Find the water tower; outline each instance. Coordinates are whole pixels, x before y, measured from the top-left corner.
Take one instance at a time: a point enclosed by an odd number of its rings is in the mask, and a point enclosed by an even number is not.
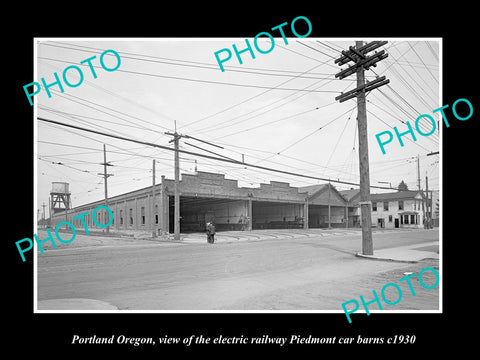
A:
[[[71,208],[71,201],[69,189],[69,184],[64,182],[52,182],[52,188],[50,194],[50,210],[52,215],[56,214],[56,213],[65,211]]]

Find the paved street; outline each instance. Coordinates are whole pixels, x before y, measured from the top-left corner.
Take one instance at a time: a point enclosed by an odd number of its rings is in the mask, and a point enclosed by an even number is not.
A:
[[[247,237],[241,233],[218,233],[215,245],[208,245],[203,235],[188,235],[180,242],[154,241],[150,239],[130,239],[81,234],[70,244],[65,244],[38,255],[38,293],[39,309],[55,309],[53,299],[90,299],[105,302],[121,310],[341,310],[341,303],[364,296],[367,301],[373,299],[372,290],[379,292],[384,285],[391,282],[400,285],[404,298],[396,305],[385,306],[383,310],[437,310],[439,306],[439,287],[429,290],[421,287],[416,276],[411,280],[417,296],[412,296],[406,282],[398,283],[404,272],[418,272],[428,265],[438,270],[438,260],[427,259],[416,263],[405,263],[367,259],[355,256],[361,249],[361,233],[357,230],[316,230],[307,231],[256,231]],[[434,254],[439,247],[431,244],[439,239],[438,229],[432,230],[374,231],[374,250],[426,244],[421,248]],[[436,280],[432,272],[426,272],[423,282],[432,285]],[[391,289],[386,294],[393,302],[398,295]],[[377,305],[371,305],[371,309],[377,309]],[[40,240],[45,233],[39,232]]]

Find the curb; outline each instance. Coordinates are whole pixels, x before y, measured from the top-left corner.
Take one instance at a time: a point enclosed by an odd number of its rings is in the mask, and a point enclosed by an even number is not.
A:
[[[37,301],[37,310],[42,311],[50,311],[67,310],[71,311],[84,310],[119,310],[117,307],[107,302],[102,301],[93,299],[81,298],[63,298],[61,299],[52,299]]]
[[[365,255],[360,253],[356,253],[355,256],[372,260],[383,261],[393,262],[406,263],[417,263],[422,260],[405,260],[389,258],[380,257],[373,255]]]

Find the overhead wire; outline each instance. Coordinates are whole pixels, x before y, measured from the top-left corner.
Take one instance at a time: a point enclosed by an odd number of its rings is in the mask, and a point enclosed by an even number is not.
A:
[[[85,83],[86,85],[94,88],[109,95],[117,98],[141,108],[146,110],[156,115],[167,119],[173,121],[177,121],[166,114],[163,114],[146,106],[121,95],[116,92],[107,89],[89,80],[83,79],[82,83]],[[152,122],[132,116],[128,114],[123,114],[136,120],[140,120],[142,122],[155,126],[159,127],[165,130],[170,129],[155,122]],[[50,67],[58,70],[58,68],[48,63],[45,64]],[[115,111],[115,110],[99,104],[97,105]],[[78,79],[79,79],[79,76],[73,75]],[[129,120],[123,119],[122,120],[127,122]],[[144,129],[149,129],[148,127],[144,127]],[[80,98],[78,99],[85,100]]]
[[[283,154],[279,154],[277,153],[277,155],[285,156]],[[355,144],[355,143],[354,143]],[[354,145],[355,146],[355,145]]]
[[[354,108],[350,108],[350,109],[336,117],[332,120],[311,132],[287,146],[281,150],[270,156],[260,161],[255,163],[256,164],[260,163],[261,162],[266,161],[278,155],[279,155],[289,149],[308,138],[313,135],[317,132],[323,129],[352,110]]]
[[[123,58],[134,60],[153,62],[170,65],[209,69],[217,71],[219,70],[218,64],[169,58],[121,51],[118,51],[119,55],[121,54]],[[330,74],[318,73],[310,73],[310,75],[319,75],[317,76],[306,76],[298,71],[275,69],[270,69],[241,66],[224,65],[224,68],[229,71],[247,73],[258,75],[283,76],[293,76],[296,74],[301,74],[299,78],[316,79],[332,79],[330,78],[322,78],[318,76],[330,76]],[[87,52],[92,52],[92,50],[99,51],[103,51],[103,49],[92,47],[84,47],[90,50],[84,50],[67,46],[63,46],[47,43],[40,43],[43,45],[51,46]],[[122,54],[133,55],[135,56],[125,56]],[[69,44],[74,46],[83,47],[78,45]],[[144,59],[146,58],[152,58],[150,59]]]
[[[235,104],[209,115],[193,121],[183,125],[183,127],[187,127],[195,123],[198,123],[218,115],[230,110],[236,107],[244,104],[269,92],[273,90],[274,88],[262,92],[254,95],[240,102]],[[301,73],[302,74],[308,73],[317,68],[325,64],[324,63],[318,64],[306,70]],[[299,77],[297,75],[279,84],[278,83],[277,87],[285,84]],[[250,111],[250,113],[252,112],[254,111]]]
[[[294,88],[284,88],[276,86],[265,86],[253,84],[245,84],[212,80],[198,79],[178,76],[159,74],[153,74],[155,73],[137,71],[121,69],[117,69],[114,71],[128,74],[148,76],[151,77],[162,78],[175,80],[179,80],[191,82],[207,83],[210,84],[232,86],[236,87],[255,88],[274,90],[291,91],[302,91],[322,93],[338,93],[338,91],[330,90],[305,90]],[[41,59],[66,63],[70,63],[69,61],[58,59],[39,56],[38,58]],[[93,68],[100,68],[102,67],[92,65]]]
[[[431,71],[417,52],[409,42],[409,45],[414,53],[415,53],[424,66],[426,70],[427,70],[435,82],[438,84],[439,82],[437,78]]]
[[[340,141],[349,122],[352,116],[355,109],[355,107],[354,107],[351,112],[347,119],[343,128],[337,140],[335,145],[332,150],[325,166],[328,167],[330,163],[332,157],[335,152],[338,145]]]
[[[328,179],[302,174],[294,173],[294,172],[271,168],[243,162],[230,160],[220,157],[215,157],[208,155],[197,153],[179,149],[177,150],[164,146],[143,141],[136,140],[129,138],[113,134],[110,134],[91,129],[83,128],[75,125],[63,123],[53,120],[40,117],[37,117],[38,120],[83,131],[117,139],[141,144],[171,151],[177,151],[180,153],[184,153],[208,158],[219,161],[239,164],[243,164],[244,166],[251,167],[274,172],[301,177],[318,180],[328,181]],[[358,183],[347,182],[339,180],[332,181],[333,182],[359,186]],[[386,187],[372,186],[370,187],[382,188]]]

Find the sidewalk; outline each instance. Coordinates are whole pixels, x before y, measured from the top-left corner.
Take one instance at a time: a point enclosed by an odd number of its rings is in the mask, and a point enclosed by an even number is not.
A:
[[[39,311],[46,311],[51,310],[55,312],[61,311],[65,311],[74,312],[80,310],[88,311],[95,310],[99,311],[112,310],[119,310],[116,306],[103,301],[93,299],[77,298],[69,298],[65,299],[54,299],[38,301],[37,303],[37,307]]]
[[[364,255],[358,252],[355,256],[371,259],[388,261],[407,262],[415,263],[425,259],[439,259],[439,244],[438,240],[433,242],[404,246],[386,249],[374,250],[374,255]]]

